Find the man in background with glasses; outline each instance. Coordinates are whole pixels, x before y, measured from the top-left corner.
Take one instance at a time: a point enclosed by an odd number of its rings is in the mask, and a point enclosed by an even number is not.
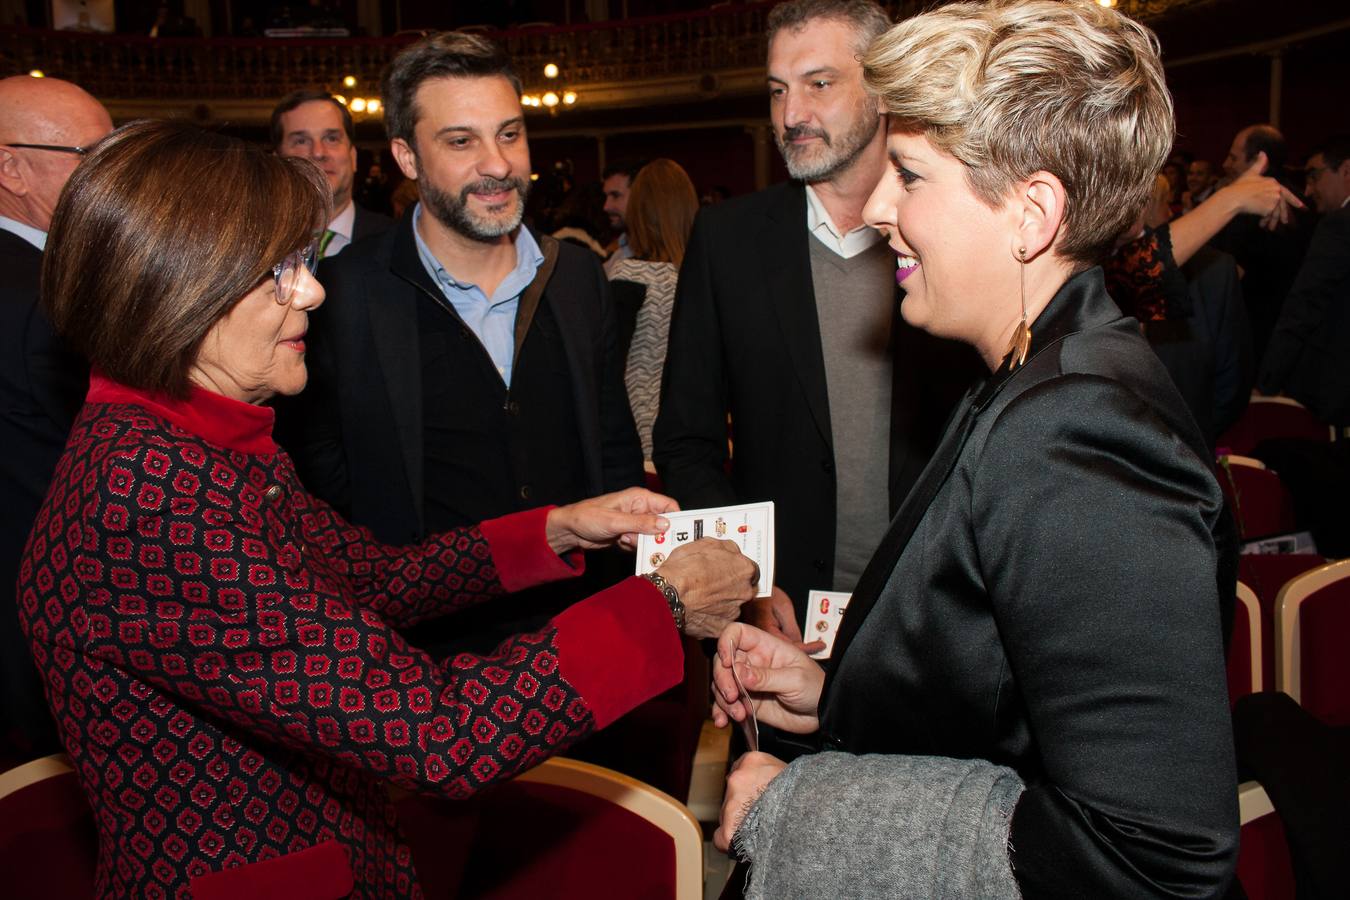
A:
[[[0,449],[0,619],[0,767],[60,750],[25,640],[19,631],[14,591],[18,561],[52,473],[87,388],[87,366],[59,342],[38,305],[40,269],[47,231],[62,189],[87,149],[112,129],[110,117],[101,104],[78,86],[57,79],[20,76],[0,80],[0,274]]]

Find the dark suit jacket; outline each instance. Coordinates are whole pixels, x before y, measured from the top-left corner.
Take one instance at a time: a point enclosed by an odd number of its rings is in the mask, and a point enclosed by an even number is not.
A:
[[[793,182],[710,207],[697,216],[679,277],[659,414],[654,427],[654,459],[668,492],[687,508],[767,500],[776,501],[776,581],[792,598],[800,618],[810,589],[829,589],[834,568],[836,478],[825,370],[810,265],[805,188]],[[976,369],[969,349],[934,340],[903,323],[897,314],[892,339],[894,360],[889,485],[892,512],[904,497],[926,461],[949,410]],[[734,464],[727,474],[727,412],[733,421]]]
[[[1325,215],[1317,227],[1302,266],[1286,300],[1263,364],[1258,384],[1264,393],[1284,392],[1306,405],[1323,420],[1337,424],[1350,423],[1350,312],[1350,209],[1342,208]]]
[[[418,258],[410,210],[397,226],[322,263],[318,276],[328,292],[325,305],[313,315],[308,343],[309,386],[295,401],[278,406],[280,441],[291,450],[305,486],[386,542],[402,544],[424,537],[422,370],[417,329],[419,294],[443,303],[443,296]],[[555,241],[557,260],[544,292],[565,343],[574,395],[574,412],[584,454],[588,491],[597,493],[643,483],[642,454],[624,388],[607,283],[594,254]],[[541,236],[541,248],[552,240]]]
[[[354,204],[353,232],[351,238],[351,243],[355,243],[363,238],[385,232],[395,224],[394,220],[390,217],[381,213],[370,210],[358,204]]]
[[[1107,295],[1099,268],[1071,278],[1033,325],[1032,356],[1014,373],[1005,367],[971,390],[855,591],[842,622],[821,702],[821,729],[827,750],[983,759],[1014,768],[1027,785],[1012,817],[1010,843],[1014,871],[1026,897],[1213,896],[1220,891],[1235,863],[1237,832],[1236,783],[1226,690],[1221,603],[1233,605],[1237,544],[1204,440],[1159,361]]]
[[[75,416],[83,402],[88,382],[87,366],[58,339],[38,304],[42,252],[8,231],[0,232],[0,353],[0,505],[0,757],[8,752],[28,757],[56,751],[55,732],[16,617],[14,592],[19,560]]]

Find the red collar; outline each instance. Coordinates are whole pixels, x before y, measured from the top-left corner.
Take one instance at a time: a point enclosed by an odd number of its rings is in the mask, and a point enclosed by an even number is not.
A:
[[[184,401],[126,386],[96,372],[91,374],[87,403],[135,404],[185,430],[219,446],[253,455],[272,455],[279,449],[271,437],[276,412],[271,408],[244,403],[195,386],[189,386],[189,397]]]

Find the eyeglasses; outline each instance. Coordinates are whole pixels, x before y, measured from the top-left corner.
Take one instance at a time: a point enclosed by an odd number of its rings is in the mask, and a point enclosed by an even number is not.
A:
[[[54,145],[30,143],[6,143],[2,145],[14,148],[34,149],[73,154],[83,156],[89,152],[89,148],[74,146]]]
[[[311,243],[303,249],[290,254],[281,262],[272,267],[276,288],[275,296],[279,305],[286,305],[290,303],[300,279],[300,273],[303,268],[313,275],[317,265],[317,249],[315,244]]]

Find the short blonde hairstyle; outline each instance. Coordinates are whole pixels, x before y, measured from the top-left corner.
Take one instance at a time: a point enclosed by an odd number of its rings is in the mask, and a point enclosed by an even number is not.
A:
[[[1057,176],[1066,188],[1067,205],[1057,252],[1078,264],[1095,265],[1110,252],[1115,239],[1143,209],[1174,139],[1173,103],[1165,85],[1156,36],[1147,28],[1090,0],[992,0],[951,4],[901,22],[874,41],[862,60],[867,87],[879,97],[894,120],[924,133],[933,145],[965,164],[973,192],[992,207],[1003,199],[1015,182],[1043,170]]]

